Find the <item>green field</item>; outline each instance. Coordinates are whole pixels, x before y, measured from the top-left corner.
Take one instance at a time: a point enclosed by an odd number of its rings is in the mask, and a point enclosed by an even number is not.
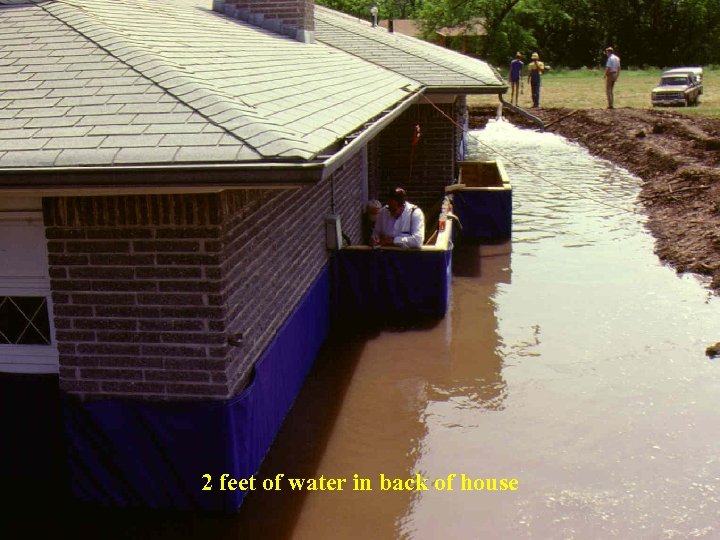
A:
[[[552,70],[544,75],[541,90],[541,107],[553,108],[558,107],[574,109],[605,108],[606,104],[603,70],[580,69],[582,70]],[[650,104],[650,92],[660,79],[661,69],[638,70],[623,70],[615,88],[615,108],[628,107],[646,109],[652,108]],[[673,107],[664,109],[685,114],[720,117],[720,69],[704,69],[704,92],[699,106],[686,108],[682,107]],[[472,96],[467,100],[470,106],[497,105],[497,97]],[[523,93],[520,97],[519,105],[528,109],[531,105],[530,89],[525,77]],[[504,98],[509,101],[509,92]]]

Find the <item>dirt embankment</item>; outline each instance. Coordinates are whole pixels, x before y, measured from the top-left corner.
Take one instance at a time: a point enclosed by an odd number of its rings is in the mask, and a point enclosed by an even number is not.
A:
[[[629,109],[600,110],[532,109],[533,113],[545,122],[547,131],[558,133],[585,146],[591,153],[623,166],[643,180],[640,198],[649,217],[648,225],[656,240],[656,254],[679,272],[691,272],[711,277],[711,288],[720,295],[720,167],[720,120],[692,118],[665,111]],[[495,110],[471,110],[471,127],[481,127],[491,117],[495,117]],[[517,125],[531,127],[524,118],[506,110],[505,117]]]

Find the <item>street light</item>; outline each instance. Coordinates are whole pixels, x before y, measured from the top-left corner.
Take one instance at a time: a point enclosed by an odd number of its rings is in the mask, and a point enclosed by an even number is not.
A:
[[[378,9],[377,5],[373,4],[370,9],[370,12],[373,18],[372,24],[372,28],[377,26],[377,21]]]

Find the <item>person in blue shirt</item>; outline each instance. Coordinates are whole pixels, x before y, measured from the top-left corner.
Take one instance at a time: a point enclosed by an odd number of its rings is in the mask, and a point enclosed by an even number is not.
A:
[[[519,52],[517,52],[514,59],[510,62],[509,76],[509,80],[511,84],[511,97],[510,102],[513,104],[518,105],[518,99],[521,76],[522,69],[524,65],[521,59],[523,55]]]
[[[540,96],[541,76],[544,72],[545,68],[543,62],[539,61],[539,56],[537,52],[533,52],[531,58],[531,62],[528,67],[528,81],[531,87],[533,107],[536,108],[540,106]]]

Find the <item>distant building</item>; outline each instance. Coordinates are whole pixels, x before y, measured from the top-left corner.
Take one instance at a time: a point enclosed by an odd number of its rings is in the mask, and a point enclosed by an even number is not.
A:
[[[441,46],[462,52],[465,54],[470,54],[477,50],[479,46],[479,40],[486,36],[486,29],[481,19],[474,19],[465,24],[452,27],[444,27],[438,30],[434,35],[433,41]],[[410,19],[394,19],[392,23],[393,32],[413,37],[421,37],[422,34],[420,22]],[[387,20],[381,20],[378,24],[385,29],[389,29],[391,21]]]
[[[5,473],[24,480],[55,458],[38,433],[52,430],[60,406],[72,491],[83,500],[125,506],[231,509],[241,504],[242,492],[202,491],[202,475],[228,472],[239,477],[255,473],[329,330],[329,253],[326,247],[324,216],[339,214],[345,235],[359,243],[365,201],[400,183],[428,210],[454,176],[456,156],[462,152],[465,95],[503,93],[507,86],[488,64],[418,40],[403,37],[303,0],[297,0],[293,14],[273,9],[286,1],[141,0],[125,3],[103,0],[46,1],[0,0],[0,299],[0,367],[3,396],[14,405],[3,412],[17,429]],[[410,151],[415,125],[422,125],[422,141]],[[28,390],[35,380],[43,396]]]

